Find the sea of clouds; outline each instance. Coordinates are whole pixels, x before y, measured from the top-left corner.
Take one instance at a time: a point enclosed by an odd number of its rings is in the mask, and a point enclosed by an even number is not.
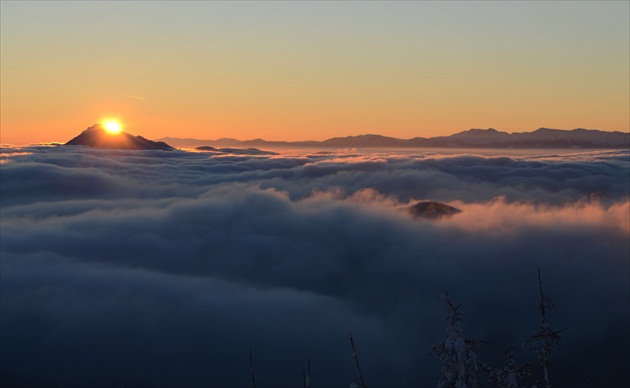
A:
[[[439,297],[446,290],[464,314],[463,333],[488,342],[480,346],[481,360],[502,368],[504,348],[519,346],[539,328],[537,268],[542,272],[544,290],[557,307],[547,315],[552,329],[563,329],[561,347],[552,354],[550,377],[554,387],[628,386],[629,382],[630,156],[628,150],[523,153],[441,153],[437,151],[284,151],[272,156],[231,155],[178,151],[118,151],[66,146],[3,147],[0,154],[1,201],[0,268],[0,366],[3,386],[181,387],[190,386],[250,386],[249,349],[253,350],[257,386],[302,386],[302,373],[310,358],[312,387],[345,387],[358,380],[347,332],[352,331],[367,385],[388,387],[435,386],[441,372],[437,358],[427,355],[431,346],[446,336],[447,308]],[[438,200],[464,210],[458,215],[437,221],[412,218],[406,208],[420,200]],[[526,350],[519,353],[519,361],[533,361],[536,355]]]

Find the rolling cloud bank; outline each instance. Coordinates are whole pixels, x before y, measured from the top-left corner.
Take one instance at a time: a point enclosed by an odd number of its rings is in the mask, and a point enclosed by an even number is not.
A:
[[[258,386],[302,386],[302,372],[310,358],[312,387],[346,386],[358,380],[346,332],[352,331],[367,386],[434,386],[441,374],[438,359],[428,355],[430,346],[446,336],[444,319],[448,312],[440,296],[446,289],[465,314],[464,334],[489,342],[480,348],[482,359],[502,368],[504,348],[520,345],[537,330],[539,322],[537,268],[541,268],[545,290],[557,306],[548,316],[552,328],[566,328],[559,350],[552,355],[551,380],[555,387],[627,386],[629,357],[630,155],[627,149],[554,154],[550,151],[476,154],[444,154],[437,152],[281,151],[279,155],[246,155],[175,151],[131,151],[55,146],[34,146],[1,149],[0,360],[3,386],[173,386],[249,386],[248,350],[252,347]],[[456,207],[463,212],[437,221],[413,218],[407,208],[420,200],[436,200]],[[532,361],[536,355],[524,349],[519,361]]]

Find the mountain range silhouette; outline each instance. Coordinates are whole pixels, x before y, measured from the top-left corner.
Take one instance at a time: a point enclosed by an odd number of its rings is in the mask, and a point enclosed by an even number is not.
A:
[[[95,124],[65,144],[68,145],[83,145],[97,148],[135,150],[172,150],[176,147],[202,147],[201,150],[213,150],[213,147],[237,147],[250,148],[255,147],[294,148],[471,148],[564,149],[568,148],[583,149],[630,149],[630,133],[593,130],[580,128],[571,130],[540,128],[532,132],[507,133],[492,128],[486,129],[471,129],[451,135],[428,138],[416,137],[409,139],[402,139],[374,134],[368,134],[356,136],[336,137],[321,141],[269,141],[262,139],[247,140],[243,141],[230,138],[223,138],[215,140],[204,140],[188,138],[177,138],[167,137],[154,141],[124,132],[117,134],[109,134],[101,124]]]
[[[545,128],[540,128],[532,132],[507,133],[490,128],[488,129],[472,129],[451,135],[428,138],[416,137],[409,139],[403,139],[373,134],[368,134],[356,136],[336,137],[321,141],[268,141],[263,139],[241,140],[230,138],[223,138],[215,140],[204,140],[188,138],[180,138],[166,137],[158,140],[167,142],[176,147],[196,147],[203,146],[226,147],[325,148],[524,148],[540,148],[551,149],[555,148],[598,149],[604,148],[615,149],[630,148],[630,133],[583,129],[566,130]]]

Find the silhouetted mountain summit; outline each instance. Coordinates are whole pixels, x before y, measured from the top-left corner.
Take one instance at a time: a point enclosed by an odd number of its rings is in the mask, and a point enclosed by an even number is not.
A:
[[[241,141],[234,139],[203,140],[191,139],[165,138],[160,140],[167,141],[177,147],[194,147],[204,145],[228,147],[266,147],[289,148],[293,147],[306,148],[352,148],[356,147],[371,148],[522,148],[546,149],[557,148],[594,149],[609,148],[618,149],[630,148],[630,134],[622,132],[612,132],[579,128],[571,130],[540,128],[532,132],[521,132],[511,133],[499,131],[493,128],[485,129],[473,128],[453,135],[428,138],[418,137],[410,139],[402,139],[372,134],[332,138],[322,141],[299,141],[295,142],[279,141],[270,141],[259,139]]]
[[[66,143],[66,145],[83,145],[98,148],[114,149],[133,150],[173,150],[174,148],[164,142],[158,141],[152,141],[140,136],[135,136],[125,132],[121,132],[118,134],[111,134],[106,131],[101,124],[95,124],[85,130],[80,134]]]

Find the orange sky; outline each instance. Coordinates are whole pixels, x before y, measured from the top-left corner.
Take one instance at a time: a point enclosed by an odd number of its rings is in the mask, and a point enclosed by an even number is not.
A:
[[[1,143],[65,142],[89,126],[107,117],[117,117],[128,132],[150,138],[173,137],[303,140],[372,133],[404,138],[446,135],[471,128],[494,128],[510,132],[535,130],[540,127],[570,129],[579,127],[606,130],[630,131],[629,2],[445,2],[333,2],[329,3],[243,2],[84,2],[1,2]]]

